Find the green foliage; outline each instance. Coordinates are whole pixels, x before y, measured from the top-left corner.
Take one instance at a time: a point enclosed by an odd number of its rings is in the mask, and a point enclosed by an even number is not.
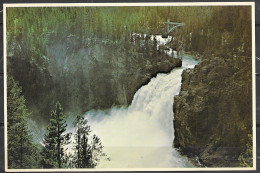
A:
[[[76,129],[76,132],[74,137],[76,142],[75,145],[74,163],[74,167],[79,168],[95,168],[102,157],[106,156],[106,154],[102,152],[103,147],[101,143],[101,140],[95,135],[94,134],[91,140],[90,136],[90,132],[91,132],[89,124],[88,126],[88,121],[81,116],[78,116],[75,121],[74,125]]]
[[[89,167],[91,166],[90,155],[90,147],[88,144],[89,137],[88,137],[90,133],[91,132],[90,127],[87,123],[87,120],[84,119],[84,117],[78,116],[74,124],[75,129],[76,127],[76,132],[74,137],[76,142],[75,150],[76,148],[75,157],[75,166],[78,168],[84,168]]]
[[[65,161],[64,154],[64,146],[70,143],[70,134],[63,134],[66,130],[67,125],[65,121],[65,116],[63,113],[63,109],[60,103],[56,103],[56,108],[51,113],[50,123],[49,124],[47,128],[47,132],[43,141],[43,143],[42,158],[41,165],[42,163],[43,168],[62,168],[62,167],[67,164],[63,162]]]
[[[200,53],[213,51],[218,54],[225,54],[231,51],[231,53],[241,53],[243,52],[250,53],[251,45],[251,11],[249,6],[216,6],[192,7],[187,6],[185,7],[80,7],[66,7],[60,8],[56,7],[24,8],[7,8],[7,32],[9,35],[8,40],[25,40],[29,48],[33,49],[36,44],[37,48],[43,51],[46,43],[46,34],[53,32],[59,37],[67,33],[73,33],[78,36],[84,41],[87,38],[91,37],[106,38],[114,41],[124,39],[125,35],[129,35],[130,32],[145,33],[164,33],[167,27],[162,23],[168,20],[172,21],[185,23],[185,26],[176,30],[172,33],[177,37],[179,42],[186,42],[186,48]],[[190,45],[190,41],[197,43]],[[229,39],[227,33],[232,35]],[[228,48],[223,52],[221,50],[225,48]]]
[[[8,111],[7,120],[7,132],[8,154],[8,167],[12,169],[21,168],[19,169],[26,168],[34,168],[38,166],[38,162],[39,152],[38,148],[32,143],[32,136],[28,129],[27,124],[27,119],[30,114],[27,109],[25,103],[25,99],[22,94],[22,89],[16,81],[11,76],[7,76],[7,113]]]
[[[126,93],[127,97],[124,102],[117,100],[120,90],[131,91],[138,87],[130,86],[126,79],[134,79],[132,75],[138,73],[147,75],[145,70],[147,59],[155,69],[158,61],[162,60],[161,54],[156,50],[156,42],[142,45],[143,38],[134,39],[130,33],[161,34],[166,32],[166,26],[162,23],[168,20],[185,23],[184,27],[178,28],[171,33],[175,38],[171,46],[178,49],[182,48],[187,51],[208,55],[214,54],[223,58],[242,55],[251,56],[251,19],[249,6],[228,6],[178,7],[168,6],[166,7],[50,7],[18,7],[7,8],[7,39],[8,55],[7,70],[24,88],[24,95],[27,99],[27,104],[33,107],[35,120],[43,121],[49,118],[48,112],[56,100],[60,100],[66,111],[74,109],[78,110],[77,114],[85,112],[91,109],[105,109],[115,105],[129,104],[132,99],[131,94]],[[119,89],[124,86],[129,86],[129,88]]]
[[[240,154],[239,159],[241,168],[242,167],[252,167],[253,165],[253,149],[252,140],[253,142],[252,134],[248,134],[248,141],[246,145],[246,148],[244,152]]]
[[[251,10],[249,6],[234,6],[230,7],[224,6],[212,7],[181,7],[177,9],[176,14],[179,14],[177,18],[182,22],[185,23],[185,26],[175,32],[176,39],[178,43],[177,44],[185,43],[185,50],[196,52],[201,54],[210,55],[214,54],[220,57],[229,57],[241,55],[251,55],[252,40],[251,39]]]

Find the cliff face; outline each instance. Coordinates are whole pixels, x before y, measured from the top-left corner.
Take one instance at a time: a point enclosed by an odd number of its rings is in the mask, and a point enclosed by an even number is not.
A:
[[[71,34],[63,37],[52,37],[46,45],[46,52],[33,52],[28,49],[22,41],[10,46],[8,61],[8,73],[12,75],[20,84],[23,88],[24,95],[27,100],[30,110],[34,111],[33,119],[47,120],[51,110],[57,101],[60,101],[64,108],[67,115],[72,115],[81,114],[92,109],[106,109],[115,106],[129,105],[131,102],[135,93],[142,85],[147,83],[152,77],[159,72],[168,72],[175,67],[180,67],[182,63],[180,59],[172,58],[165,54],[163,50],[157,50],[157,42],[147,37],[139,36],[128,38],[125,40],[115,41],[107,39],[95,38],[96,37],[84,39]]]
[[[193,69],[184,70],[182,77],[182,87],[179,95],[175,96],[173,109],[174,113],[174,123],[175,133],[174,146],[181,149],[181,151],[189,156],[198,156],[200,162],[206,166],[213,167],[227,167],[240,166],[239,156],[245,151],[247,143],[251,141],[247,134],[252,134],[252,86],[251,57],[243,57],[228,59],[213,57],[211,58],[207,57],[198,65]]]

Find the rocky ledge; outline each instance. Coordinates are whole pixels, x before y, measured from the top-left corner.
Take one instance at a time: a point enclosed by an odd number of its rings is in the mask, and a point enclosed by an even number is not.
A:
[[[249,150],[248,146],[252,146],[252,138],[249,137],[252,132],[252,86],[251,57],[243,57],[228,59],[215,57],[209,58],[207,57],[202,60],[200,64],[193,69],[184,70],[182,77],[182,86],[179,95],[175,96],[173,108],[174,114],[174,124],[175,132],[174,147],[179,148],[182,153],[192,158],[199,158],[200,163],[205,166],[210,167],[234,167],[241,166],[241,158],[248,161],[250,166],[252,161],[250,153],[245,152]]]

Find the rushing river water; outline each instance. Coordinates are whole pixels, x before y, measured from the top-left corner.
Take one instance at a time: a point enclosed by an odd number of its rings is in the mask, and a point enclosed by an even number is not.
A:
[[[174,131],[173,122],[173,108],[174,96],[180,93],[181,85],[181,75],[184,69],[189,68],[193,68],[198,62],[188,55],[184,55],[182,61],[182,67],[173,69],[169,74],[159,74],[155,77],[146,85],[141,87],[135,94],[130,107],[112,108],[108,111],[89,111],[84,115],[87,119],[94,135],[95,133],[101,140],[104,147],[103,151],[112,159],[109,161],[105,159],[101,160],[97,167],[98,168],[166,168],[189,167],[195,167],[185,156],[181,156],[177,150],[173,148]],[[167,43],[170,39],[164,39],[160,36],[155,36],[159,45]],[[75,128],[69,127],[68,132],[73,132]]]
[[[98,166],[101,168],[170,168],[179,167],[193,167],[186,157],[182,156],[172,147],[174,138],[173,117],[173,97],[179,93],[181,86],[181,75],[184,68],[192,68],[198,63],[186,54],[183,58],[183,66],[180,68],[175,68],[168,74],[159,74],[146,85],[140,88],[136,93],[131,104],[128,108],[113,108],[108,112],[99,111],[97,112],[88,112],[84,115],[88,120],[94,134],[100,137],[104,146],[104,151],[111,159],[111,161],[102,160]]]

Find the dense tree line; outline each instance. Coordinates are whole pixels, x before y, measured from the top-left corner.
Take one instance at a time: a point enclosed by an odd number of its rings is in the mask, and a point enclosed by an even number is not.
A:
[[[7,21],[8,73],[14,77],[23,87],[23,93],[27,100],[29,107],[34,113],[38,120],[45,121],[49,118],[47,113],[54,104],[56,100],[60,100],[66,111],[74,111],[77,115],[92,109],[105,109],[115,105],[126,105],[131,102],[133,89],[137,89],[140,86],[132,86],[125,80],[129,78],[133,79],[132,74],[144,74],[144,76],[149,76],[149,63],[152,67],[161,66],[157,62],[166,60],[160,52],[156,51],[155,44],[142,38],[137,39],[131,38],[131,33],[162,34],[166,32],[166,26],[162,23],[168,20],[185,23],[186,25],[169,34],[177,38],[169,45],[175,48],[206,55],[215,55],[223,57],[231,57],[251,54],[251,26],[250,6],[215,6],[193,7],[168,7],[50,7],[7,8]],[[138,80],[145,77],[139,75]],[[115,88],[114,92],[110,91]]]
[[[251,19],[251,7],[247,6],[220,6],[218,7],[182,7],[178,10],[180,10],[183,16],[181,21],[185,23],[185,27],[181,29],[176,31],[177,43],[178,45],[183,44],[186,51],[190,51],[197,52],[203,55],[213,55],[225,58],[242,55],[245,56],[250,56],[251,54],[252,41],[251,36],[252,26]]]
[[[184,42],[192,44],[186,47],[194,51],[204,52],[202,51],[210,52],[216,50],[221,50],[221,48],[225,48],[232,52],[241,51],[248,52],[251,46],[251,13],[250,6],[215,6],[193,7],[169,7],[65,7],[61,8],[57,7],[33,8],[7,8],[7,28],[10,41],[14,39],[26,39],[26,43],[32,50],[39,49],[43,52],[45,45],[48,40],[44,37],[38,37],[49,32],[53,32],[62,37],[65,33],[72,33],[80,37],[83,42],[85,38],[92,37],[107,38],[114,41],[124,39],[126,33],[134,32],[150,34],[163,33],[167,30],[163,23],[168,20],[172,21],[185,23],[185,26],[174,35],[180,37]]]

